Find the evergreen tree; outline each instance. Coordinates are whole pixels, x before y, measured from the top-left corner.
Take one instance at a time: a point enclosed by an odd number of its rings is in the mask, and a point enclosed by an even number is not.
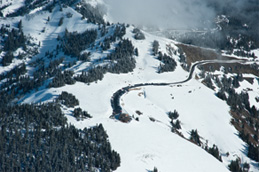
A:
[[[230,171],[235,172],[242,172],[242,170],[240,166],[239,160],[237,158],[234,162],[233,159],[230,164],[228,166]]]
[[[219,160],[220,161],[222,162],[222,158],[221,157],[217,146],[216,145],[212,145],[214,146],[212,147],[207,150],[208,152],[209,153]]]
[[[153,47],[152,48],[153,54],[155,57],[158,53],[159,47],[159,42],[156,40],[155,39],[152,45]]]
[[[173,120],[177,119],[179,116],[179,114],[175,109],[174,112],[170,112],[172,111],[168,112],[168,114],[169,118]]]
[[[14,59],[14,57],[12,52],[7,52],[3,57],[1,62],[3,66],[6,66],[10,64],[11,62],[12,64],[12,60]]]
[[[259,147],[257,146],[255,146],[251,143],[249,143],[248,146],[248,157],[249,157],[254,160],[258,162],[259,162]]]
[[[64,18],[65,17],[61,17],[59,21],[58,26],[61,26],[63,24]]]
[[[22,20],[20,20],[18,24],[18,28],[21,33],[22,31]]]
[[[197,129],[195,130],[191,130],[190,136],[190,140],[197,144],[199,146],[201,146],[200,136],[199,135]]]

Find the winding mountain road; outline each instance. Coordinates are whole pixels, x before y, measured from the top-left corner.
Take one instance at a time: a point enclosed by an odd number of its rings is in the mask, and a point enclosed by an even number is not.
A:
[[[196,67],[201,65],[211,63],[211,64],[220,63],[243,63],[247,61],[245,60],[227,60],[229,61],[223,60],[203,60],[205,61],[200,61],[193,64],[189,72],[189,76],[185,79],[186,80],[173,82],[165,83],[141,83],[128,86],[122,88],[114,93],[111,99],[111,105],[113,109],[113,114],[109,117],[113,118],[117,118],[115,117],[118,116],[122,114],[122,108],[120,104],[120,99],[122,95],[126,93],[135,88],[147,86],[163,86],[181,84],[187,82],[192,79],[192,77]]]

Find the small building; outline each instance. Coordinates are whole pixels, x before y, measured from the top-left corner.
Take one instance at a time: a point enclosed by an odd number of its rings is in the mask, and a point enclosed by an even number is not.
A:
[[[122,113],[120,114],[118,119],[123,122],[126,123],[130,122],[132,120],[131,116],[128,115],[130,114]]]

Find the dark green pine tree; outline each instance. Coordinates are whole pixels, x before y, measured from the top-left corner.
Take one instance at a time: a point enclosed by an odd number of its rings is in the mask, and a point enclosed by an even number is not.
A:
[[[190,140],[197,144],[197,145],[201,146],[200,136],[199,135],[197,129],[195,130],[191,130],[190,136]]]

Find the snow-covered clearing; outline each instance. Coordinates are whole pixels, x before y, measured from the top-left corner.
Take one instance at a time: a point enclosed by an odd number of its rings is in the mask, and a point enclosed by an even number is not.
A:
[[[24,97],[23,103],[34,103],[51,101],[64,90],[76,96],[80,103],[79,106],[91,114],[93,118],[82,121],[77,121],[69,115],[69,110],[66,111],[69,122],[80,128],[95,126],[97,124],[102,123],[107,131],[112,147],[121,155],[121,166],[116,170],[119,172],[131,172],[133,171],[142,172],[152,171],[155,165],[160,172],[179,171],[207,172],[212,171],[219,172],[228,171],[227,166],[230,161],[240,157],[242,162],[255,163],[246,157],[246,145],[238,136],[237,132],[230,122],[231,117],[229,113],[229,108],[226,103],[216,97],[213,91],[206,87],[199,81],[194,79],[184,84],[159,87],[150,86],[144,87],[139,90],[132,91],[122,97],[123,108],[131,115],[139,117],[139,121],[134,120],[126,124],[109,118],[112,113],[112,109],[110,102],[113,93],[119,89],[126,86],[139,83],[144,83],[175,82],[184,80],[188,77],[188,73],[181,68],[178,60],[178,56],[173,55],[178,64],[177,69],[173,72],[158,74],[157,69],[160,63],[152,54],[151,50],[153,41],[158,39],[160,46],[160,51],[166,53],[166,45],[171,45],[174,49],[178,49],[173,41],[155,36],[145,33],[146,40],[135,40],[132,33],[133,27],[127,28],[127,34],[123,37],[130,39],[135,47],[139,49],[139,55],[136,59],[136,68],[132,73],[116,75],[116,74],[107,73],[102,81],[98,81],[89,85],[78,82],[73,85],[67,85],[63,87],[40,90]],[[64,8],[62,13],[56,8],[52,14],[45,12],[39,12],[26,16],[23,20],[24,33],[34,38],[35,43],[41,43],[39,57],[43,57],[46,51],[50,51],[56,47],[57,43],[56,39],[58,35],[64,32],[66,28],[70,31],[76,31],[81,32],[98,26],[92,25],[85,20],[81,20],[81,15],[77,13],[71,8]],[[166,113],[175,109],[179,112],[182,129],[180,130],[186,138],[189,138],[189,131],[196,128],[201,137],[204,145],[208,139],[208,146],[217,145],[222,154],[223,164],[201,148],[181,137],[171,132],[170,121]],[[64,22],[62,26],[57,27],[59,21],[64,15]],[[69,12],[73,14],[72,18],[66,18],[65,14]],[[93,52],[92,59],[99,58],[98,53]],[[143,115],[139,116],[136,114],[136,110],[142,111]],[[255,166],[251,166],[251,171],[258,171]],[[258,94],[258,84],[254,86],[256,90],[255,95]],[[156,121],[152,122],[149,117],[153,117]],[[247,83],[240,84],[245,87]],[[226,155],[227,151],[229,154],[228,158]],[[86,64],[82,64],[82,68]],[[47,20],[49,16],[50,21]]]

